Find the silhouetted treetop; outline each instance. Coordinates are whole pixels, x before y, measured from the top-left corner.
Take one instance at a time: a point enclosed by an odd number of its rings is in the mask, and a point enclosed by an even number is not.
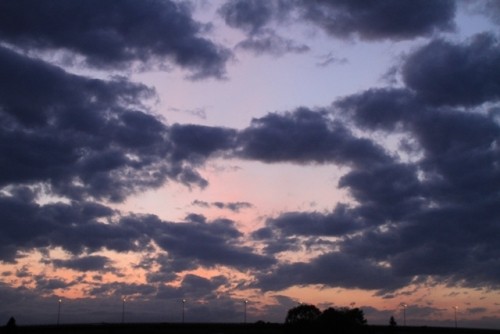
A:
[[[322,312],[322,313],[317,320],[323,325],[333,326],[338,327],[351,327],[360,326],[366,324],[367,322],[364,316],[364,312],[358,308],[341,308],[337,309],[330,307]]]
[[[307,304],[302,304],[289,310],[285,320],[285,324],[298,324],[309,323],[315,321],[321,314],[321,312],[316,306]]]

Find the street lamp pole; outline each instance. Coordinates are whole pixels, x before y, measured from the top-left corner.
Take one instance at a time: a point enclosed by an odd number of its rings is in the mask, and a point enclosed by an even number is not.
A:
[[[406,308],[409,306],[405,303],[402,303],[401,305],[403,308],[403,323],[405,327],[406,325]]]
[[[186,322],[185,321],[185,305],[186,301],[184,298],[182,301],[182,323]]]
[[[122,325],[124,323],[125,319],[125,308],[126,298],[123,298],[122,303],[122,320],[121,318]]]
[[[455,328],[457,328],[457,312],[458,306],[453,306],[454,312],[454,316]]]
[[[58,301],[58,310],[57,321],[57,325],[61,324],[60,323],[60,319],[61,307],[62,300],[60,298]]]
[[[245,300],[244,303],[244,323],[247,323],[247,308],[248,300]]]

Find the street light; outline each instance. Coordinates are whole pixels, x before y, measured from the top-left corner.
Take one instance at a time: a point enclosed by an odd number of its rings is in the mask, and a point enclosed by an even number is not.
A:
[[[402,303],[401,305],[403,308],[403,323],[405,327],[406,325],[406,308],[409,306],[405,303]]]
[[[123,325],[125,318],[125,308],[126,298],[123,298],[122,301],[122,317],[121,321]]]
[[[182,323],[186,322],[185,321],[185,306],[186,300],[184,299],[182,299]]]
[[[61,306],[62,301],[60,298],[58,301],[58,311],[57,320],[57,324],[58,326],[60,322],[60,318]]]
[[[247,321],[247,308],[248,300],[244,300],[244,323],[248,322]]]
[[[455,324],[455,328],[457,328],[457,314],[458,306],[453,306],[454,312],[454,318]]]

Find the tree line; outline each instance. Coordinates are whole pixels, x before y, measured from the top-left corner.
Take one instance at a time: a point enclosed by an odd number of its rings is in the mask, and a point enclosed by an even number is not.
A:
[[[325,333],[340,332],[353,332],[367,324],[363,311],[358,308],[337,308],[330,307],[321,312],[316,306],[309,304],[302,304],[288,310],[285,322],[286,327],[291,331],[313,330],[319,332]]]

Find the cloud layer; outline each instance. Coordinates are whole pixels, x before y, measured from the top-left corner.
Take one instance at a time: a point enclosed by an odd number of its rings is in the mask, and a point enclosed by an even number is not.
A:
[[[77,4],[69,4],[51,1],[41,3],[28,1],[6,2],[1,5],[0,24],[0,37],[3,41],[23,49],[48,50],[59,50],[67,52],[71,55],[83,57],[85,64],[103,69],[124,68],[138,62],[141,66],[156,65],[166,65],[170,62],[190,70],[196,79],[211,76],[220,77],[224,75],[225,62],[231,57],[229,51],[200,36],[203,26],[192,19],[187,6],[171,1],[148,0],[140,3],[134,1],[112,2],[89,1]]]

